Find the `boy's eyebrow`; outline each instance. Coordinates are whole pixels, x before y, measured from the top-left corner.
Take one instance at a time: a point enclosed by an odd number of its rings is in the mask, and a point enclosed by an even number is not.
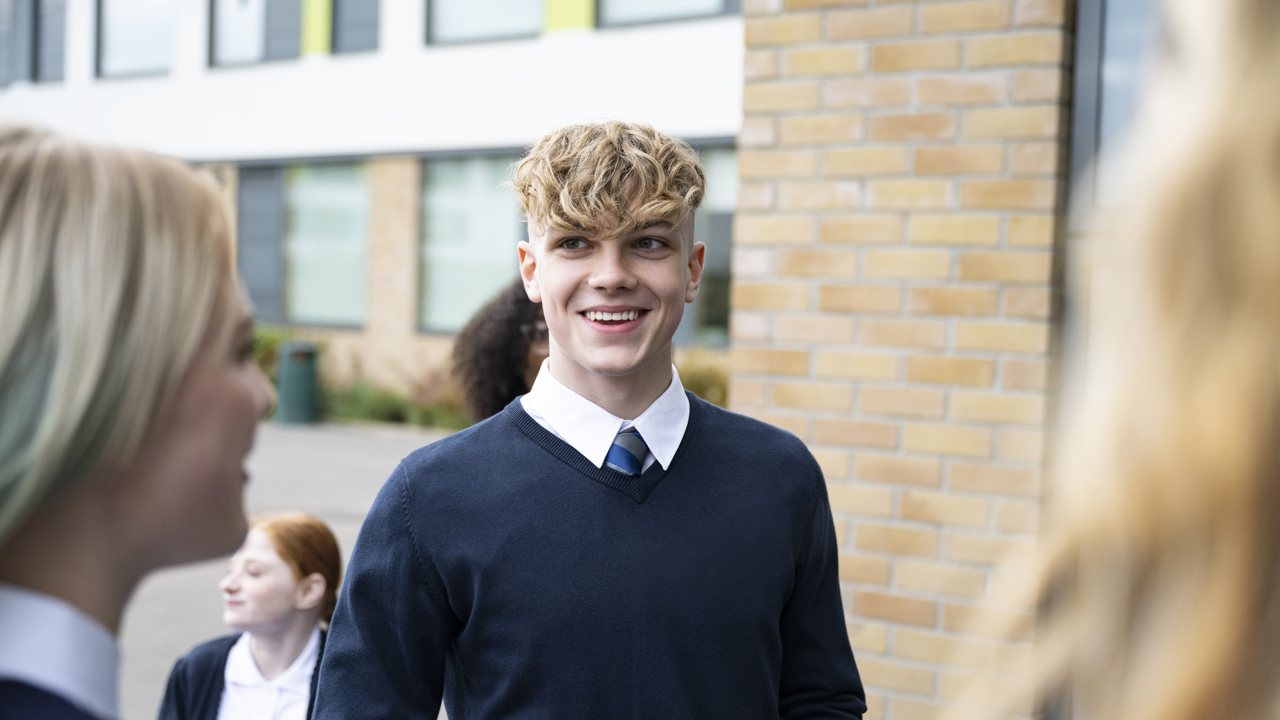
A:
[[[662,227],[663,228],[675,228],[674,224],[668,220],[662,219],[654,219],[646,222],[640,225],[635,229],[640,230],[645,230]]]

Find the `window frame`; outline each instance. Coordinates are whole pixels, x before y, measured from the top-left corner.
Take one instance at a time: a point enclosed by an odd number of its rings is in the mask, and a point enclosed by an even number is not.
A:
[[[527,34],[493,35],[457,40],[443,40],[435,38],[433,32],[434,23],[432,19],[435,14],[434,5],[441,0],[424,0],[425,4],[424,31],[424,43],[429,47],[445,47],[511,41],[536,39],[542,35],[545,29],[546,18],[545,7],[545,0],[543,16],[537,31]],[[521,148],[522,153],[525,148]]]
[[[418,211],[418,224],[414,285],[415,291],[414,323],[415,333],[421,336],[449,338],[455,337],[461,330],[446,330],[427,326],[422,315],[423,270],[425,245],[424,241],[426,222],[423,205],[423,196],[425,189],[425,164],[429,161],[479,157],[510,156],[520,159],[526,156],[530,148],[526,146],[516,147],[489,147],[477,149],[444,150],[419,152],[413,155],[419,162],[420,172],[417,193]],[[526,225],[522,218],[521,224]]]
[[[605,23],[603,17],[602,6],[606,0],[593,0],[594,26],[597,30],[640,27],[644,26],[679,22],[692,21],[741,14],[741,0],[723,0],[723,9],[717,12],[694,15],[661,18],[615,23]]]
[[[293,157],[234,161],[238,173],[245,168],[269,168],[280,172],[278,191],[280,222],[280,236],[274,241],[276,258],[279,263],[279,273],[276,286],[272,288],[271,309],[266,312],[259,312],[260,319],[269,324],[282,327],[332,331],[363,332],[369,325],[368,305],[366,305],[366,317],[359,324],[349,324],[301,321],[290,318],[288,310],[288,265],[287,248],[288,226],[288,187],[287,173],[289,168],[298,165],[365,164],[383,155],[372,154],[368,155],[348,155]],[[239,260],[241,237],[240,227],[241,219],[239,188],[237,188],[236,211],[237,239],[237,265]],[[365,237],[371,253],[371,237]]]
[[[699,337],[698,317],[686,314],[699,312],[702,295],[700,291],[699,300],[685,307],[686,317],[693,317],[688,328],[678,328],[672,342],[675,346],[685,348],[708,348],[720,350],[727,349],[732,340],[728,335],[728,325],[725,326],[726,336],[722,339],[710,340],[706,337]],[[714,150],[731,149],[737,155],[742,151],[735,136],[716,136],[697,138],[682,138],[701,158],[706,151]],[[730,260],[735,246],[731,220],[729,243],[728,247]],[[732,272],[729,273],[729,286],[730,292],[733,284]],[[735,201],[734,212],[730,215],[735,218],[739,211]],[[690,334],[681,338],[682,330]],[[681,326],[686,323],[683,316]]]
[[[289,274],[290,270],[288,242],[289,236],[289,169],[300,166],[347,165],[367,166],[368,162],[375,156],[366,156],[311,158],[279,163],[282,173],[282,194],[284,222],[279,242],[283,260],[281,268],[280,291],[282,303],[281,308],[284,326],[311,329],[364,332],[370,321],[370,310],[369,295],[371,288],[368,274],[372,259],[372,245],[371,222],[366,225],[365,236],[365,282],[364,315],[361,321],[350,323],[300,320],[290,317],[289,298]],[[372,184],[368,179],[366,166],[366,190],[369,194],[369,221],[373,212]]]
[[[24,27],[17,27],[11,22],[10,29],[15,38],[21,33],[26,36],[25,66],[21,75],[9,68],[11,75],[6,78],[0,78],[0,91],[17,82],[26,82],[32,84],[47,84],[65,81],[66,37],[66,1],[62,2],[61,42],[60,47],[62,54],[61,61],[55,66],[58,72],[56,76],[51,76],[46,72],[50,65],[43,61],[46,47],[44,40],[45,25],[43,21],[46,6],[50,0],[26,0],[25,5],[31,13]],[[18,7],[22,0],[18,0],[11,5],[16,18]],[[7,51],[8,47],[0,50]]]
[[[378,53],[381,49],[383,39],[381,35],[381,19],[383,15],[382,0],[369,0],[375,5],[374,43],[372,47],[351,48],[339,49],[339,38],[342,31],[338,21],[338,9],[343,0],[330,0],[330,55],[335,56],[360,55],[370,53]]]
[[[95,30],[94,75],[97,80],[127,80],[145,78],[167,77],[171,74],[173,65],[173,57],[169,57],[169,64],[164,70],[139,71],[126,73],[112,74],[104,74],[104,47],[105,19],[104,6],[110,0],[95,0]],[[174,47],[171,43],[171,54]]]
[[[1068,230],[1073,233],[1087,231],[1088,218],[1093,216],[1096,209],[1096,163],[1100,150],[1102,71],[1105,34],[1105,20],[1106,0],[1076,0],[1076,26],[1074,56],[1069,176],[1070,194],[1068,220]]]
[[[212,70],[230,70],[254,67],[280,62],[297,61],[301,56],[301,27],[298,28],[298,44],[293,54],[273,56],[268,53],[270,42],[270,25],[264,27],[264,32],[267,36],[264,40],[264,55],[262,59],[257,61],[219,63],[216,56],[217,28],[217,0],[208,0],[207,5],[207,67]],[[302,4],[303,0],[298,0],[299,25],[301,25]],[[269,14],[271,0],[267,0],[264,12]]]

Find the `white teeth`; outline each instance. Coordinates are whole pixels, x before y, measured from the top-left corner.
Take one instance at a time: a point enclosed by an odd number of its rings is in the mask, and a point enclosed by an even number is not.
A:
[[[637,319],[640,315],[640,311],[632,310],[633,311],[618,312],[587,311],[585,314],[588,319],[594,321],[628,321]]]

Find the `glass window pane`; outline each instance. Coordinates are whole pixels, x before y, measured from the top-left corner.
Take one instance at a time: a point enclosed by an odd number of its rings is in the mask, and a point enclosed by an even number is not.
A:
[[[518,274],[516,246],[525,232],[518,205],[511,191],[502,184],[508,180],[510,164],[516,160],[516,156],[489,156],[426,161],[424,165],[422,258],[419,321],[426,330],[459,331],[479,308]]]
[[[542,0],[430,0],[429,35],[432,42],[453,42],[537,35],[543,26],[544,4]]]
[[[101,0],[101,24],[100,73],[105,76],[164,73],[168,71],[171,63],[175,18],[176,0]]]
[[[286,234],[286,311],[290,321],[332,325],[361,325],[365,320],[367,287],[367,259],[370,195],[364,166],[356,164],[319,164],[289,167],[286,180],[287,229]]]
[[[601,14],[600,25],[613,25],[703,16],[724,12],[724,0],[600,0],[598,6]]]
[[[700,152],[700,161],[706,177],[706,191],[700,209],[722,212],[731,212],[735,209],[738,190],[738,176],[736,150],[730,147],[705,149]]]
[[[264,59],[266,0],[215,0],[214,13],[214,64],[222,65],[260,62]]]
[[[1096,202],[1101,205],[1111,205],[1120,195],[1124,181],[1119,172],[1120,168],[1106,152],[1123,139],[1134,121],[1149,54],[1158,33],[1158,18],[1151,0],[1108,0],[1105,10],[1099,127],[1099,158],[1097,174]]]
[[[676,344],[728,345],[729,290],[733,216],[736,206],[738,181],[736,151],[730,147],[701,149],[700,159],[706,178],[706,188],[704,199],[695,216],[694,240],[706,245],[703,278],[697,299],[687,306],[675,338]]]

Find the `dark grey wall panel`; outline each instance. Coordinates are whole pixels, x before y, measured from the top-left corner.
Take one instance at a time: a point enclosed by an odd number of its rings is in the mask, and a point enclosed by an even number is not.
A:
[[[334,0],[333,11],[333,53],[339,53],[377,50],[378,45],[379,0]]]
[[[1089,196],[1081,197],[1078,192],[1071,201],[1085,210],[1093,211],[1093,178],[1088,176],[1098,153],[1098,126],[1102,113],[1102,42],[1106,27],[1106,0],[1080,0],[1075,5],[1075,67],[1071,77],[1075,84],[1071,91],[1071,186],[1073,190],[1087,192]],[[1086,215],[1081,211],[1073,211],[1070,222],[1077,223]]]
[[[13,12],[15,0],[0,0],[0,87],[7,85],[13,80],[11,53],[6,50],[13,45]]]
[[[64,77],[66,0],[38,0],[36,18],[36,33],[37,49],[35,57],[34,79],[40,82],[62,81]]]
[[[32,63],[34,51],[33,40],[35,9],[35,0],[10,0],[5,8],[8,21],[6,31],[0,38],[0,50],[5,56],[6,68],[4,74],[6,82],[32,79]]]
[[[269,60],[289,59],[299,57],[301,46],[301,0],[266,0],[265,9],[265,48],[264,59]]]
[[[238,260],[239,270],[260,320],[279,323],[285,321],[284,302],[284,285],[285,271],[284,240],[287,219],[285,201],[285,168],[278,166],[259,167],[241,167],[239,171],[237,228],[238,232]]]

